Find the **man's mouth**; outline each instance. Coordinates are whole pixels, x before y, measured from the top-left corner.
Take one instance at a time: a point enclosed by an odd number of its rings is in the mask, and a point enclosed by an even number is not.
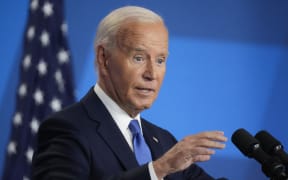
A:
[[[154,93],[156,91],[154,89],[150,88],[136,87],[136,90],[141,93],[146,94]]]

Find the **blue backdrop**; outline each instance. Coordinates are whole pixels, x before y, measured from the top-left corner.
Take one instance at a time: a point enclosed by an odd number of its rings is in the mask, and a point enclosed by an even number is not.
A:
[[[185,1],[121,0],[101,1],[88,0],[84,1],[66,1],[66,17],[69,27],[69,39],[73,61],[77,100],[80,99],[95,82],[97,78],[94,69],[94,62],[93,42],[96,28],[101,18],[115,8],[125,5],[140,5],[151,9],[159,13],[165,20],[170,32],[169,53],[167,72],[162,89],[158,98],[152,108],[143,113],[143,116],[155,123],[171,131],[179,140],[185,136],[206,130],[223,130],[229,138],[226,150],[216,151],[216,155],[208,162],[198,164],[203,167],[212,175],[216,177],[224,176],[232,180],[255,179],[267,179],[262,174],[260,165],[256,161],[248,159],[241,154],[230,141],[230,137],[236,129],[242,127],[254,134],[263,129],[267,130],[280,140],[288,148],[287,126],[288,110],[288,1],[233,1],[229,0]],[[0,70],[0,171],[2,175],[2,167],[10,130],[11,118],[14,110],[16,90],[23,32],[26,20],[28,1],[18,1],[16,6],[14,1],[5,1],[0,3],[0,20],[1,24],[0,39],[0,59],[1,63]]]

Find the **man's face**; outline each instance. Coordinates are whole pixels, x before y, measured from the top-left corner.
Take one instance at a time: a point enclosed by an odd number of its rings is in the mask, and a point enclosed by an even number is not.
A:
[[[156,98],[160,89],[165,74],[166,66],[166,62],[168,51],[168,32],[162,23],[129,23],[121,28],[117,35],[115,46],[113,49],[105,53],[106,60],[105,65],[105,73],[102,83],[99,84],[109,96],[123,109],[131,116],[133,117],[141,111],[150,107]]]

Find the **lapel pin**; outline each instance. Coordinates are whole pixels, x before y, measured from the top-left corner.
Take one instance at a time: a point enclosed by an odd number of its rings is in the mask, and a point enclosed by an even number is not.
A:
[[[159,143],[159,140],[155,137],[153,135],[153,140],[157,143]]]

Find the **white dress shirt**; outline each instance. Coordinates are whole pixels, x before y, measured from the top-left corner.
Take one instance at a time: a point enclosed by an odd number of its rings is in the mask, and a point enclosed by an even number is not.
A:
[[[132,119],[134,119],[138,120],[141,130],[142,132],[142,127],[141,123],[140,114],[137,114],[136,117],[131,117],[112,100],[101,88],[97,83],[94,87],[94,91],[100,99],[112,117],[122,133],[130,147],[132,151],[134,151],[133,146],[132,139],[133,137],[131,132],[129,129],[129,124]],[[155,172],[152,162],[149,162],[148,167],[151,179],[152,180],[156,180],[158,179]]]

